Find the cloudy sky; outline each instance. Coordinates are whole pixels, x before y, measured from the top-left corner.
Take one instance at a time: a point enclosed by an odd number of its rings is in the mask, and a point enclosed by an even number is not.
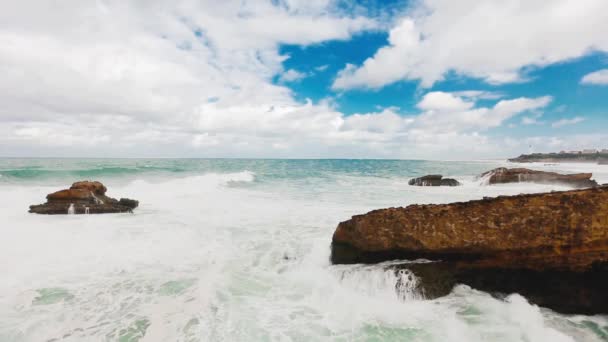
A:
[[[177,0],[173,1],[137,0],[25,0],[19,1],[1,0],[0,11],[0,156],[183,157],[376,158],[455,159],[501,158],[534,151],[608,147],[608,0],[421,0],[411,1],[255,0]]]

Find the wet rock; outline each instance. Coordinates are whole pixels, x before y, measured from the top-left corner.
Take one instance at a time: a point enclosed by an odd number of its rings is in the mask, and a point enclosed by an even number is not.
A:
[[[608,263],[596,263],[584,272],[574,272],[556,269],[543,270],[488,268],[483,269],[468,267],[466,263],[446,262],[439,261],[428,263],[407,263],[393,266],[396,271],[400,269],[408,269],[418,278],[416,291],[429,300],[450,294],[453,288],[459,284],[465,284],[473,288],[487,292],[498,298],[503,298],[512,293],[519,293],[531,302],[537,305],[550,308],[558,312],[590,315],[599,314],[605,314],[608,310]]]
[[[408,184],[416,186],[457,186],[461,185],[457,180],[449,178],[445,178],[441,175],[428,175],[422,177],[416,178],[409,180]]]
[[[441,186],[460,186],[461,184],[456,180],[452,178],[443,178],[441,181]]]
[[[479,177],[486,178],[489,184],[515,183],[522,182],[529,182],[545,184],[563,184],[578,188],[585,188],[598,186],[598,184],[595,180],[591,180],[592,173],[562,174],[551,172],[532,170],[525,168],[498,168],[484,173]]]
[[[517,292],[529,298],[532,302],[564,312],[587,313],[608,313],[608,291],[603,290],[608,286],[608,186],[590,189],[501,197],[466,202],[438,205],[414,205],[403,208],[387,208],[356,216],[339,224],[333,236],[331,259],[332,263],[372,263],[397,259],[425,259],[438,261],[411,269],[417,275],[423,273],[421,284],[431,298],[446,294],[455,284],[462,283],[487,292],[508,293]]]
[[[134,209],[138,207],[139,201],[131,199],[123,198],[121,198],[118,203],[120,205]]]
[[[43,204],[30,206],[29,212],[40,214],[87,214],[110,213],[130,212],[138,206],[139,202],[135,200],[122,198],[118,200],[105,195],[107,189],[102,183],[95,181],[81,181],[72,184],[71,188],[58,191],[47,195],[47,202]]]

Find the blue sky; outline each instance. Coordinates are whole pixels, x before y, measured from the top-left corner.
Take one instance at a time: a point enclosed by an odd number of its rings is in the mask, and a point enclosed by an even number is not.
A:
[[[457,92],[474,89],[483,91],[500,93],[506,97],[535,97],[549,95],[554,98],[551,104],[543,109],[535,123],[521,123],[521,116],[508,120],[506,125],[490,130],[493,134],[523,137],[534,135],[555,133],[556,128],[560,134],[583,133],[604,133],[608,126],[608,87],[580,83],[581,79],[588,74],[608,67],[608,54],[600,52],[595,52],[579,57],[542,67],[533,67],[526,71],[526,81],[502,84],[491,84],[475,78],[454,74],[426,89],[421,89],[419,80],[403,80],[375,89],[332,90],[332,86],[337,74],[348,63],[360,65],[380,48],[387,45],[387,32],[371,32],[358,35],[347,41],[336,41],[308,46],[281,45],[281,53],[289,57],[283,64],[285,68],[300,71],[306,75],[301,79],[291,82],[281,82],[279,75],[275,78],[275,82],[285,85],[291,89],[299,101],[311,100],[316,101],[331,98],[339,110],[347,115],[377,111],[382,108],[397,107],[399,113],[404,115],[418,113],[416,105],[427,91]],[[575,124],[552,128],[551,123],[580,116],[584,120]],[[499,99],[480,100],[479,104],[494,105]]]
[[[68,1],[62,6],[30,0],[5,5],[0,14],[0,68],[3,72],[0,85],[0,155],[9,156],[351,158],[456,159],[502,158],[531,151],[546,152],[564,149],[608,148],[608,20],[608,2],[603,0],[557,1],[480,0],[354,1],[332,0],[263,0],[212,2],[196,0],[158,1],[148,5],[112,0],[92,2]]]

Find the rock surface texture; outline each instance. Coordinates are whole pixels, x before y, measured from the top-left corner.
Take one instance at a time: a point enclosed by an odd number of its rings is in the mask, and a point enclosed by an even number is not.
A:
[[[572,186],[576,188],[585,188],[598,186],[598,184],[595,180],[591,180],[592,174],[590,173],[566,174],[562,174],[551,172],[532,170],[525,168],[498,168],[484,173],[479,177],[483,178],[487,178],[488,184],[514,183],[523,182],[527,182],[553,184],[563,184]]]
[[[331,262],[336,263],[370,263],[396,259],[429,259],[437,262],[403,266],[422,276],[420,284],[428,298],[447,294],[456,283],[464,283],[479,289],[499,293],[518,292],[536,303],[559,311],[591,314],[608,312],[608,252],[608,186],[590,189],[492,198],[467,202],[438,205],[413,205],[406,208],[390,208],[359,215],[339,224],[333,236]]]
[[[118,200],[109,197],[105,195],[107,189],[102,183],[95,181],[81,181],[75,183],[68,189],[58,191],[47,195],[47,202],[43,204],[30,206],[29,212],[40,214],[88,214],[111,213],[130,212],[138,206],[138,201],[129,199],[122,198]]]
[[[422,177],[416,178],[409,180],[408,184],[416,186],[457,186],[461,185],[457,180],[449,178],[445,178],[441,175],[428,175]]]

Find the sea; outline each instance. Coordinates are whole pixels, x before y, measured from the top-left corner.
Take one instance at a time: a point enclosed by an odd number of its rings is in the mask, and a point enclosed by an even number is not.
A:
[[[404,272],[395,272],[388,263],[373,265],[333,265],[329,262],[331,237],[338,223],[374,209],[426,203],[446,203],[495,196],[569,189],[559,185],[514,184],[488,185],[479,174],[500,166],[522,166],[499,160],[461,161],[368,160],[180,159],[0,159],[0,341],[434,341],[608,341],[608,316],[564,315],[532,304],[517,292],[499,298],[460,284],[448,296],[427,300],[414,290],[417,279]],[[94,215],[39,215],[27,213],[29,205],[43,203],[47,194],[65,188],[79,180],[97,180],[107,185],[109,196],[139,199],[140,205],[133,213]],[[608,167],[590,164],[526,164],[531,168],[563,172],[592,172],[599,183],[608,183]],[[458,179],[464,185],[457,187],[409,187],[408,179],[428,174],[440,174]]]

